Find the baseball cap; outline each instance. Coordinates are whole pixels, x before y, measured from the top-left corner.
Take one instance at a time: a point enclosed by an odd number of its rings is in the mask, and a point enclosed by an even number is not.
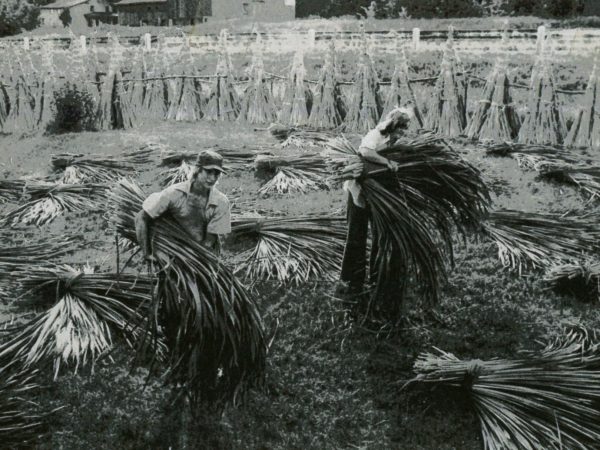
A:
[[[210,170],[217,170],[221,172],[225,172],[225,168],[223,166],[223,157],[218,153],[214,151],[210,150],[204,150],[198,154],[195,165],[202,168]]]

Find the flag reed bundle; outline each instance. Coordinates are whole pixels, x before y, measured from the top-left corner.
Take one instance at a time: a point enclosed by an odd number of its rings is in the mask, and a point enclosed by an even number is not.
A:
[[[534,352],[526,352],[518,359],[469,360],[462,361],[452,354],[436,349],[435,353],[426,352],[419,355],[414,366],[416,376],[411,382],[462,390],[470,399],[479,418],[485,450],[555,449],[564,448],[593,449],[600,439],[600,348],[586,330],[574,329],[546,345],[544,349]]]
[[[0,276],[18,268],[24,268],[35,263],[40,263],[50,261],[73,252],[77,247],[79,239],[71,237],[52,237],[37,239],[35,243],[25,240],[17,243],[14,238],[11,240],[15,241],[11,247],[4,244],[0,247]],[[4,241],[5,236],[0,234]]]
[[[341,125],[345,118],[346,110],[337,78],[338,76],[335,54],[335,48],[334,43],[332,40],[329,45],[329,50],[325,57],[325,61],[320,73],[315,91],[315,96],[308,123],[312,127],[319,129],[328,129],[335,128]]]
[[[282,218],[250,217],[237,217],[232,220],[232,236],[237,238],[249,237],[256,241],[255,247],[244,253],[242,263],[237,266],[236,273],[242,273],[251,280],[275,280],[281,283],[299,284],[313,280],[335,280],[340,269],[346,234],[345,217],[307,215],[306,216]]]
[[[373,297],[389,314],[398,313],[407,287],[407,281],[412,275],[421,289],[425,301],[436,302],[441,284],[446,277],[446,265],[453,260],[453,230],[464,234],[473,229],[478,229],[487,210],[489,194],[478,170],[464,160],[442,140],[425,135],[410,141],[396,143],[379,153],[399,164],[396,174],[381,166],[365,163],[347,141],[339,140],[331,150],[332,171],[340,173],[338,178],[351,179],[356,172],[363,174],[357,179],[371,212],[371,222],[374,232],[374,244],[378,246],[375,262],[375,271],[378,281]]]
[[[250,77],[249,84],[244,93],[240,110],[239,119],[252,124],[262,124],[275,122],[277,118],[277,112],[275,103],[264,68],[264,64],[260,39],[260,35],[257,32],[257,39],[251,65],[249,72]]]
[[[236,169],[245,167],[253,162],[258,156],[273,156],[271,152],[262,147],[243,146],[239,148],[233,148],[213,147],[212,150],[223,156],[227,168]],[[162,150],[160,156],[161,160],[160,164],[163,166],[174,166],[181,165],[185,162],[189,164],[196,162],[198,151],[178,150],[180,151],[168,150]]]
[[[559,107],[549,56],[544,49],[542,54],[534,66],[532,72],[529,97],[527,101],[527,110],[525,118],[519,131],[518,142],[522,144],[544,144],[557,145],[562,144],[566,133],[566,129],[561,111]]]
[[[105,195],[108,186],[99,184],[78,184],[30,183],[25,186],[25,193],[30,195],[30,201],[0,216],[0,224],[14,227],[18,223],[27,224],[42,225],[47,223],[66,212],[77,212],[92,211],[99,208],[98,200]]]
[[[210,91],[207,104],[205,117],[209,120],[217,121],[221,120],[226,121],[234,121],[239,115],[241,106],[239,98],[233,84],[234,77],[233,68],[227,48],[227,34],[224,29],[220,36],[220,51],[215,74],[215,80]]]
[[[600,149],[600,78],[598,74],[598,52],[588,83],[584,96],[583,103],[570,129],[565,140],[565,146],[570,147],[578,147]]]
[[[306,74],[306,69],[304,63],[304,52],[300,47],[295,54],[291,70],[286,83],[281,110],[279,116],[279,122],[285,125],[294,126],[300,126],[307,125],[313,102],[313,94],[305,80]]]
[[[543,280],[548,287],[558,292],[568,293],[574,295],[581,300],[589,302],[596,302],[600,301],[600,263],[596,262],[588,262],[590,263],[565,264],[554,266],[549,268],[544,275]]]
[[[52,59],[53,51],[53,47],[45,41],[43,41],[41,52],[42,66],[41,64],[42,76],[38,85],[39,86],[36,104],[35,115],[39,129],[45,130],[47,126],[53,119],[56,113],[54,102],[54,94],[56,90],[56,73]]]
[[[92,364],[112,347],[113,334],[120,334],[131,347],[141,339],[143,332],[143,315],[150,304],[152,285],[150,278],[132,274],[93,273],[93,269],[87,265],[80,269],[66,265],[49,267],[30,267],[19,275],[19,302],[46,310],[18,328],[15,336],[0,345],[0,360],[9,359],[22,363],[25,368],[37,367],[46,363],[52,363],[55,379],[59,373],[61,365],[74,365],[75,371],[88,364]]]
[[[22,196],[25,185],[25,181],[21,180],[0,180],[0,204],[7,202],[17,202],[20,198]]]
[[[159,330],[155,327],[160,323],[166,338],[169,379],[185,385],[192,400],[205,402],[217,406],[236,401],[252,386],[261,380],[265,364],[266,344],[262,323],[255,304],[247,290],[213,253],[198,243],[173,221],[168,218],[161,218],[153,223],[153,253],[157,260],[159,279],[152,305],[148,312],[149,331],[157,338]],[[123,237],[136,242],[134,218],[136,213],[141,210],[145,196],[138,186],[126,180],[121,180],[113,193],[110,208],[112,224]]]
[[[404,41],[397,37],[396,39],[397,53],[397,59],[391,79],[391,86],[385,101],[381,117],[385,117],[391,111],[399,107],[404,107],[412,109],[414,113],[408,127],[408,131],[415,132],[423,127],[423,122],[421,113],[419,108],[410,82],[409,75],[408,63],[405,49],[406,45]]]
[[[329,188],[322,176],[313,172],[287,167],[279,167],[275,175],[258,189],[258,194],[263,195],[267,195],[273,193],[277,194],[294,193],[299,193],[304,194],[310,191]]]
[[[184,159],[178,167],[168,169],[164,175],[163,179],[161,181],[161,185],[165,186],[169,186],[177,183],[184,182],[190,179],[194,169],[194,166],[189,164]]]
[[[128,108],[124,113],[131,117],[124,122],[134,125],[141,124],[145,115],[144,106],[144,98],[145,86],[149,83],[146,79],[148,70],[144,51],[142,47],[138,47],[134,52],[132,58],[131,69],[129,73],[129,80],[123,80],[125,91],[124,95],[126,95]]]
[[[298,192],[305,193],[311,190],[315,190],[327,187],[325,177],[327,174],[327,161],[319,155],[315,154],[302,154],[304,155],[284,156],[278,156],[260,155],[255,158],[255,172],[258,177],[268,177],[269,179],[259,190],[260,194],[277,193],[291,193]]]
[[[145,83],[145,90],[143,108],[143,116],[149,120],[161,120],[165,119],[167,111],[167,94],[165,80],[162,79],[165,71],[165,66],[163,53],[164,49],[162,45],[162,39],[159,38],[157,47],[153,54],[152,62],[149,64],[148,79]]]
[[[189,40],[184,36],[184,44],[179,59],[182,61],[181,78],[178,84],[178,89],[175,100],[171,105],[167,116],[177,121],[189,121],[187,122],[198,121],[202,116],[202,87],[199,81],[193,77],[197,75],[192,56]]]
[[[526,267],[547,267],[561,262],[578,261],[584,255],[598,251],[599,247],[600,232],[595,221],[579,218],[550,214],[534,213],[511,210],[501,210],[491,212],[483,224],[483,232],[497,244],[499,257],[504,266],[521,270]]]
[[[487,77],[482,96],[471,119],[466,132],[468,138],[473,140],[499,142],[513,141],[517,136],[520,125],[520,119],[515,109],[511,94],[506,62],[499,58],[496,62],[492,71]]]
[[[9,89],[8,94],[9,111],[3,126],[3,131],[9,133],[27,133],[33,131],[37,125],[34,112],[35,100],[31,90],[35,85],[34,81],[25,74],[19,55],[15,51],[14,55],[16,58],[18,69],[12,76],[12,89]]]
[[[424,126],[427,129],[444,136],[453,137],[457,137],[461,135],[466,126],[466,108],[465,85],[463,76],[457,73],[458,68],[453,43],[452,35],[450,32],[441,63],[440,73],[435,84],[434,91],[430,99]]]
[[[539,170],[542,177],[569,184],[576,186],[590,202],[600,198],[600,167],[587,166],[573,166],[555,163],[542,165]]]

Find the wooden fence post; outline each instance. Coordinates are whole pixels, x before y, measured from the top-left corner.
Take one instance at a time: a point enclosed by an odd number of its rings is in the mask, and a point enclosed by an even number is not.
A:
[[[413,48],[414,50],[418,50],[420,45],[420,29],[418,28],[413,28],[412,33]]]
[[[309,29],[308,32],[308,46],[309,48],[313,48],[315,47],[316,37],[316,31],[313,29]]]
[[[79,37],[80,42],[80,46],[83,53],[86,53],[87,51],[87,43],[86,36],[83,35]]]
[[[151,50],[151,37],[150,33],[145,33],[144,36],[144,41],[145,49],[149,51]]]
[[[537,28],[537,33],[536,48],[539,55],[541,51],[543,51],[545,44],[546,32],[546,28],[543,24]]]
[[[24,50],[28,51],[30,48],[30,41],[29,37],[24,37],[23,42],[23,46]]]

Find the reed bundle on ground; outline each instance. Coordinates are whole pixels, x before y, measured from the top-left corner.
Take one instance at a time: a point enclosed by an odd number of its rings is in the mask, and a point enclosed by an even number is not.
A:
[[[428,103],[427,114],[425,121],[424,128],[444,136],[453,137],[457,137],[461,135],[466,126],[466,103],[464,81],[463,77],[457,73],[457,62],[452,39],[449,37],[442,59],[440,72],[437,79],[433,93]]]
[[[4,244],[0,247],[0,277],[10,271],[14,271],[18,268],[24,268],[33,264],[51,261],[62,256],[72,253],[78,247],[79,239],[71,237],[46,237],[36,239],[35,243],[29,241],[14,243],[12,247]],[[5,237],[0,234],[0,237]]]
[[[163,50],[160,39],[153,54],[152,62],[149,65],[149,70],[144,84],[145,88],[144,101],[142,110],[143,112],[143,117],[149,120],[162,120],[166,117],[167,109],[167,92],[165,80],[162,79],[165,73],[165,63],[163,54]]]
[[[583,301],[590,302],[598,302],[600,299],[600,263],[596,262],[586,262],[582,263],[557,265],[549,268],[544,275],[543,281],[550,288],[560,293],[570,294]]]
[[[169,379],[176,383],[183,383],[192,400],[206,402],[216,406],[239,400],[246,390],[261,380],[265,364],[266,344],[262,323],[255,304],[249,293],[217,256],[190,237],[177,223],[166,217],[155,221],[152,233],[153,253],[157,260],[157,269],[160,277],[148,318],[149,331],[157,337],[159,322],[166,337]],[[124,238],[136,243],[134,217],[141,209],[145,196],[138,186],[126,180],[121,180],[113,192],[109,210],[111,223]]]
[[[469,397],[479,418],[484,446],[488,450],[507,450],[553,448],[568,448],[593,449],[600,439],[600,349],[586,330],[574,329],[546,345],[544,349],[534,352],[527,352],[515,359],[470,360],[462,361],[452,354],[438,349],[433,353],[427,352],[420,355],[414,365],[416,376],[412,381],[438,387],[460,389]]]
[[[517,137],[521,123],[513,102],[507,70],[507,66],[505,61],[498,59],[492,71],[488,76],[483,90],[482,97],[478,102],[474,113],[471,119],[466,132],[468,138],[481,141],[504,142],[513,140]]]
[[[464,160],[442,140],[423,136],[411,141],[398,142],[380,153],[399,164],[399,169],[395,174],[385,167],[364,162],[348,142],[341,141],[335,146],[340,150],[331,149],[332,171],[339,173],[338,179],[354,179],[356,173],[363,173],[357,180],[367,203],[370,207],[373,232],[373,245],[377,245],[375,264],[376,289],[372,296],[388,314],[399,313],[410,277],[414,276],[416,283],[421,289],[425,300],[432,302],[438,299],[441,283],[446,277],[446,267],[453,259],[453,234],[455,230],[464,234],[479,227],[486,212],[489,200],[489,193],[478,170]]]
[[[188,39],[184,38],[183,50],[180,54],[179,59],[183,62],[182,67],[180,80],[178,80],[175,101],[170,103],[170,107],[166,117],[178,121],[199,121],[202,117],[202,87],[199,80],[194,77],[198,74],[195,67]]]
[[[338,75],[335,54],[335,49],[334,42],[331,41],[328,52],[325,58],[324,64],[321,70],[315,90],[315,96],[308,123],[312,127],[319,129],[328,129],[335,128],[341,125],[344,120],[346,113],[346,108],[343,101],[341,91],[338,82]]]
[[[209,120],[217,121],[221,120],[226,121],[232,121],[238,118],[241,106],[240,100],[233,85],[234,75],[229,55],[227,49],[226,38],[222,37],[221,48],[215,74],[215,78],[210,91],[206,108],[205,118]]]
[[[277,108],[265,73],[262,53],[262,49],[257,48],[254,53],[252,62],[249,73],[250,77],[249,84],[244,93],[241,104],[240,110],[239,119],[252,124],[262,124],[275,122],[277,118]]]
[[[235,271],[252,280],[273,280],[283,283],[299,284],[313,280],[335,280],[340,269],[346,234],[345,218],[331,215],[320,216],[314,215],[280,218],[252,217],[237,217],[232,220],[232,235],[237,238],[248,237],[255,241],[255,247],[243,253],[242,260]]]
[[[600,78],[598,74],[598,60],[599,56],[597,54],[595,63],[590,76],[581,107],[565,139],[565,145],[569,147],[578,147],[600,149]]]
[[[278,121],[285,125],[294,126],[298,126],[307,125],[313,102],[313,94],[305,80],[306,76],[306,69],[304,63],[304,50],[299,48],[295,54],[291,70],[286,82],[282,105]]]
[[[544,56],[539,58],[533,69],[527,106],[527,111],[518,135],[518,142],[522,144],[546,144],[555,145],[562,144],[566,133],[566,129],[563,117],[559,107],[555,85],[548,56]]]
[[[262,146],[258,147],[248,146],[243,146],[239,148],[235,148],[213,147],[212,150],[223,156],[225,163],[228,169],[240,169],[252,164],[258,156],[272,156],[272,153]],[[191,166],[196,160],[198,155],[198,151],[178,150],[180,151],[168,150],[162,150],[160,156],[162,166],[182,166],[184,162]]]
[[[100,206],[98,202],[106,193],[108,186],[99,184],[81,184],[27,183],[25,193],[31,197],[26,203],[0,216],[0,224],[7,226],[14,226],[20,223],[25,224],[43,225],[53,220],[65,212],[80,212],[97,210]]]
[[[132,347],[139,341],[144,331],[142,324],[146,309],[150,306],[152,283],[150,277],[130,274],[93,273],[93,269],[87,265],[80,269],[66,266],[30,267],[19,275],[19,303],[30,307],[45,308],[44,312],[16,329],[16,334],[0,346],[0,360],[7,358],[20,362],[25,368],[38,367],[47,363],[52,363],[55,379],[59,373],[61,365],[73,365],[75,371],[86,365],[91,365],[112,347],[113,335],[118,334]]]
[[[483,232],[495,242],[498,248],[498,255],[504,266],[520,270],[526,267],[546,267],[560,263],[580,260],[584,255],[599,251],[600,232],[595,221],[586,219],[551,214],[535,213],[511,210],[500,210],[491,212],[483,224]]]
[[[25,181],[21,180],[0,180],[0,204],[7,202],[17,202],[20,198],[22,196],[25,185]]]
[[[591,201],[595,200],[600,197],[600,167],[587,166],[573,166],[555,163],[543,165],[540,170],[540,175],[545,178],[554,180],[560,182],[570,184],[575,186]]]
[[[379,91],[379,83],[378,76],[369,54],[365,49],[359,60],[354,81],[349,99],[349,103],[344,121],[344,130],[362,133],[367,132],[375,127],[379,121],[380,116],[383,109]]]
[[[300,155],[280,156],[260,155],[255,158],[255,173],[258,178],[267,178],[267,182],[260,188],[260,194],[277,193],[306,192],[313,189],[318,189],[327,187],[326,178],[328,174],[327,169],[327,160],[318,154],[304,154]]]
[[[259,188],[258,194],[263,195],[275,194],[296,193],[304,194],[310,191],[316,190],[327,189],[328,185],[322,175],[307,171],[288,167],[281,167],[276,170],[276,174]]]
[[[385,117],[391,111],[399,107],[403,107],[411,109],[414,113],[409,124],[408,129],[411,133],[423,128],[423,122],[421,113],[419,108],[410,82],[409,75],[408,63],[405,50],[405,45],[404,41],[397,38],[397,58],[393,73],[391,77],[391,85],[385,101],[381,117]]]

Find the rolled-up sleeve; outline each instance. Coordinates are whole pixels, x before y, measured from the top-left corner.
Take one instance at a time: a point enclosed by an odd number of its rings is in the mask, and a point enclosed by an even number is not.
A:
[[[170,206],[171,202],[171,196],[169,190],[164,190],[161,192],[157,192],[150,195],[147,198],[143,203],[143,209],[151,218],[156,219],[168,210]]]
[[[230,207],[229,202],[225,200],[226,201],[221,201],[215,206],[214,213],[210,219],[207,225],[207,233],[219,235],[227,234],[231,232],[231,220]]]

